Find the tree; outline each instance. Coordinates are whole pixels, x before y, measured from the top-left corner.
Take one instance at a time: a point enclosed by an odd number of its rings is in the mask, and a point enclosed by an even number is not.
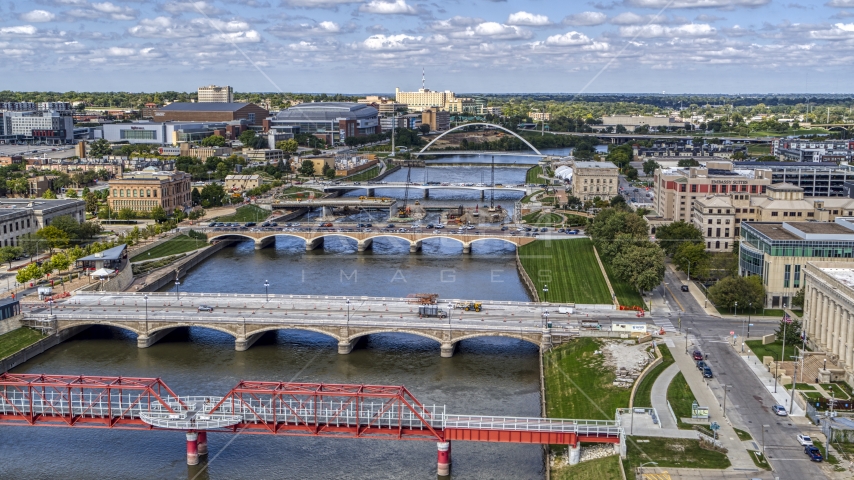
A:
[[[210,184],[203,187],[202,191],[200,192],[201,204],[204,208],[217,207],[223,205],[223,198],[227,195],[222,185],[218,184]]]
[[[324,175],[326,178],[330,179],[334,179],[336,175],[335,170],[334,168],[329,168]]]
[[[315,172],[315,167],[313,161],[309,160],[303,160],[301,165],[299,169],[299,173],[304,176],[314,176]]]
[[[99,204],[97,196],[91,192],[86,192],[85,195],[85,206],[86,210],[94,215],[96,214],[99,208]]]
[[[592,224],[588,227],[587,232],[596,244],[600,255],[606,258],[612,258],[619,252],[620,246],[618,240],[618,235],[627,235],[622,240],[639,241],[648,239],[648,227],[644,218],[639,216],[634,212],[612,208],[605,208],[596,215]]]
[[[78,198],[78,195],[76,190],[72,189],[67,189],[65,192],[65,196],[69,198],[75,199]]]
[[[36,232],[36,235],[42,238],[47,245],[51,254],[52,254],[54,249],[59,248],[64,248],[68,246],[70,238],[69,234],[65,231],[53,225],[49,225],[40,229]]]
[[[636,180],[638,177],[638,173],[637,169],[631,166],[628,166],[625,171],[626,177],[630,180]]]
[[[27,282],[31,280],[36,280],[41,278],[44,274],[44,273],[39,265],[35,263],[30,263],[30,264],[22,268],[17,272],[16,277],[16,281],[21,284],[25,284]]]
[[[112,150],[110,142],[104,139],[100,139],[91,143],[89,147],[89,153],[91,157],[102,157],[111,154]]]
[[[430,124],[426,124],[422,123],[419,127],[419,131],[424,135],[430,134],[431,128]]]
[[[117,216],[121,220],[131,220],[136,218],[136,212],[130,208],[127,207],[120,209]]]
[[[693,278],[707,278],[709,273],[709,254],[702,243],[694,243],[686,242],[678,245],[676,251],[672,256],[673,262],[680,271],[688,272]]]
[[[167,219],[167,215],[165,210],[162,206],[158,205],[153,207],[150,213],[152,219],[153,219],[158,223],[162,223]],[[194,189],[194,193],[198,191]]]
[[[615,133],[619,134],[623,134],[627,133],[627,129],[623,125],[619,124],[615,126]]]
[[[657,241],[668,256],[673,257],[680,245],[685,242],[702,244],[704,240],[702,231],[692,223],[684,222],[686,221],[679,221],[657,227],[655,234]]]
[[[626,201],[624,197],[620,195],[619,195],[612,197],[610,201],[610,206],[616,208],[626,208],[627,206]]]
[[[225,138],[219,135],[212,135],[205,138],[200,142],[202,146],[207,147],[222,147],[226,145],[226,141]]]
[[[281,150],[286,153],[294,153],[298,150],[299,144],[295,139],[290,139],[286,140],[280,141],[275,144],[276,148]]]
[[[751,303],[754,307],[758,307],[764,304],[765,290],[761,282],[761,277],[757,276],[744,277],[735,275],[727,277],[720,280],[716,284],[709,288],[709,299],[720,309],[733,311],[736,301],[740,309],[746,309]]]
[[[239,140],[244,146],[251,147],[255,144],[256,132],[250,129],[247,129],[240,134],[238,138]]]
[[[569,209],[579,209],[582,207],[583,203],[580,198],[574,196],[571,196],[567,197],[567,202],[566,207]]]
[[[659,169],[659,164],[654,160],[650,159],[650,160],[645,161],[642,165],[643,172],[648,176],[653,174],[658,167]]]
[[[53,218],[50,225],[64,231],[68,235],[69,239],[76,240],[78,237],[80,223],[69,215],[64,215]]]
[[[805,297],[805,288],[802,288],[792,297],[791,304],[792,307],[796,307],[800,309],[804,309]]]
[[[201,202],[201,194],[198,189],[195,186],[191,192],[191,200],[193,205],[199,205]]]
[[[45,199],[56,199],[57,197],[55,193],[52,190],[48,189],[43,193],[42,198]]]
[[[677,162],[678,167],[696,167],[700,165],[698,161],[692,158],[688,159],[682,159]]]
[[[24,254],[31,258],[34,256],[39,254],[46,245],[45,241],[40,237],[34,233],[29,233],[19,237],[18,243],[23,250]]]
[[[662,282],[664,278],[664,254],[659,246],[649,241],[632,241],[630,242],[619,242],[624,245],[613,258],[612,263],[618,277],[642,291],[651,290]]]
[[[785,318],[780,321],[778,328],[775,332],[775,340],[782,343],[785,334],[785,343],[788,345],[796,345],[801,342],[802,324],[800,320],[794,319],[790,319],[790,322],[786,322]]]
[[[50,263],[52,267],[60,272],[60,273],[65,270],[68,269],[72,262],[66,254],[62,252],[58,252],[50,258]]]
[[[6,246],[4,247],[0,247],[0,263],[8,263],[10,270],[12,267],[12,261],[21,256],[24,250],[20,247],[12,246]]]

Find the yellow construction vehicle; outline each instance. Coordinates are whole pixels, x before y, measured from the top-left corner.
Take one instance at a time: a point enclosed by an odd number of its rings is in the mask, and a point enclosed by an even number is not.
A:
[[[454,307],[457,309],[461,309],[467,311],[471,311],[480,312],[482,309],[482,302],[468,301],[464,302],[456,302]]]

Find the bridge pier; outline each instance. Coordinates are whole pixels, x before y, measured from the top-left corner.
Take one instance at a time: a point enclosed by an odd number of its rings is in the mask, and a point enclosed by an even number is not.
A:
[[[481,201],[485,200],[485,190],[480,190],[480,197]]]
[[[415,253],[422,249],[422,242],[420,241],[416,241],[411,243],[410,248],[410,253]]]
[[[448,442],[437,442],[438,450],[438,461],[437,470],[438,476],[449,476],[451,468],[451,444],[449,440]]]
[[[339,340],[338,347],[338,354],[345,355],[351,353],[357,343],[358,339],[351,340]]]
[[[357,251],[359,252],[363,252],[367,250],[372,248],[372,246],[373,240],[369,238],[358,241],[357,246]]]
[[[425,199],[429,199],[429,189],[425,188],[424,190],[423,188],[423,198]]]
[[[306,251],[310,251],[315,249],[323,245],[323,237],[316,237],[318,238],[310,239],[306,239]]]
[[[199,463],[198,442],[198,434],[194,432],[186,432],[187,448],[187,464],[193,466],[191,465],[196,465]]]
[[[245,351],[249,348],[261,338],[266,332],[259,333],[253,334],[247,337],[240,337],[236,338],[235,343],[235,351]]]
[[[366,196],[369,197],[374,197],[375,195],[375,189],[373,188],[367,188],[366,191]]]
[[[198,434],[197,447],[198,455],[202,456],[208,454],[207,435],[207,431],[201,431],[197,432],[197,436]]]
[[[441,343],[441,352],[440,354],[442,358],[450,358],[454,355],[457,343],[446,343]]]
[[[463,247],[463,253],[466,254],[470,254],[471,252],[471,244],[464,244]]]
[[[578,441],[574,446],[569,444],[568,449],[569,465],[576,465],[580,463],[581,451],[581,445]]]
[[[275,243],[275,237],[273,236],[269,236],[271,237],[267,237],[255,240],[255,250],[259,250],[265,248],[270,245],[270,244]]]
[[[544,352],[551,349],[553,346],[551,339],[551,333],[550,329],[546,327],[547,328],[543,328],[541,344],[540,348],[541,352]]]
[[[166,328],[168,329],[159,330],[151,334],[142,334],[138,335],[137,342],[138,348],[147,348],[151,346],[176,329],[174,328]]]

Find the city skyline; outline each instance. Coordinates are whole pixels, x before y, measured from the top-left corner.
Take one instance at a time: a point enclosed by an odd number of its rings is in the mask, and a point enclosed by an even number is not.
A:
[[[6,64],[4,88],[13,90],[94,91],[193,91],[202,84],[232,85],[236,91],[349,93],[409,91],[421,88],[421,68],[427,71],[427,89],[465,92],[524,93],[844,93],[854,51],[854,0],[827,0],[815,5],[769,0],[627,0],[583,2],[525,1],[422,2],[407,0],[241,0],[232,4],[217,0],[148,2],[129,0],[37,0],[33,2],[13,1],[0,6],[0,57]]]

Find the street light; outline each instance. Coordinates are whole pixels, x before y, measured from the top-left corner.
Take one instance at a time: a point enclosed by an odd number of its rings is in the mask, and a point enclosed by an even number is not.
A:
[[[793,359],[794,369],[792,378],[793,382],[791,390],[791,398],[789,410],[788,410],[791,415],[793,411],[794,399],[797,381],[797,361],[800,357],[794,355],[789,357]]]
[[[265,291],[265,301],[269,303],[268,288],[270,285],[267,279],[264,283]]]
[[[347,307],[347,324],[349,327],[350,313],[350,302],[349,297],[346,301]]]
[[[52,308],[53,300],[49,298],[47,302],[49,306],[50,315],[52,316]]]
[[[544,312],[542,317],[543,323],[541,326],[541,328],[545,329],[546,325],[548,324],[548,320],[550,313],[548,310]]]
[[[148,295],[144,295],[145,305],[145,323],[146,335],[148,331],[148,318],[147,309]]]
[[[548,289],[547,285],[544,285],[543,290],[543,303],[547,303],[546,299],[546,295],[548,291]]]
[[[690,268],[691,264],[690,260],[686,260],[688,263],[687,279],[690,284]]]
[[[451,313],[453,308],[453,304],[454,303],[450,302],[448,304],[448,315],[449,329],[451,325]]]
[[[788,322],[789,324],[791,320],[787,317],[785,317],[783,322],[784,326],[784,331],[782,347],[780,361],[775,363],[775,388],[774,392],[777,393],[777,379],[778,367],[779,363],[783,361],[785,350],[786,333]]]
[[[179,291],[180,281],[176,279],[175,283],[176,289],[176,299],[178,299],[180,298]]]
[[[726,418],[726,404],[728,388],[732,385],[723,384],[724,389],[724,393],[723,410],[723,417]]]

